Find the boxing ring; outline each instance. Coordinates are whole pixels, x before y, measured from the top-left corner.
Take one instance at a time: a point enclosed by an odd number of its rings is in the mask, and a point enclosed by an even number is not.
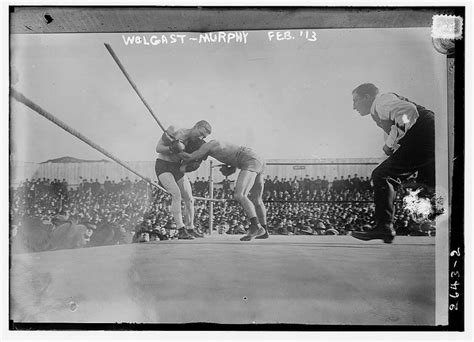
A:
[[[213,235],[214,203],[226,200],[214,198],[213,166],[211,163],[209,179],[209,198],[195,197],[209,203],[210,235],[202,239],[186,240],[174,240],[10,255],[10,319],[17,323],[182,323],[267,324],[284,323],[322,325],[435,325],[435,239],[428,237],[398,237],[391,246],[378,241],[362,242],[347,236],[296,235],[290,236],[271,236],[267,239],[241,242],[239,235]],[[11,96],[121,165],[156,188],[167,193],[165,189],[138,173],[114,156],[12,88]],[[136,88],[134,89],[161,127],[160,123]],[[122,69],[133,88],[133,83]]]
[[[14,322],[131,323],[180,323],[265,324],[284,323],[326,325],[435,325],[435,252],[434,239],[426,237],[398,237],[391,246],[380,242],[362,242],[347,236],[271,236],[266,240],[255,240],[245,243],[239,241],[240,235],[213,235],[203,239],[167,241],[12,255],[10,275],[10,317]]]
[[[10,282],[10,318],[17,323],[130,323],[173,324],[190,323],[251,324],[266,330],[267,324],[292,324],[311,325],[314,330],[323,325],[431,326],[435,324],[435,239],[431,237],[398,236],[390,246],[379,241],[363,242],[346,235],[335,236],[315,235],[270,235],[269,239],[240,242],[241,235],[216,234],[213,230],[213,215],[210,216],[209,235],[202,239],[161,241],[11,255]],[[213,198],[213,169],[218,166],[211,163],[209,180],[210,199],[208,203],[211,214],[214,204],[224,200]]]

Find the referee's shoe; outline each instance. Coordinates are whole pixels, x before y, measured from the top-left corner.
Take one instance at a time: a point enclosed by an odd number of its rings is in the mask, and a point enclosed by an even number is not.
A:
[[[354,231],[352,232],[352,236],[357,239],[365,241],[380,239],[385,243],[392,243],[396,234],[392,223],[388,224],[383,224],[377,225],[372,229],[364,232]]]

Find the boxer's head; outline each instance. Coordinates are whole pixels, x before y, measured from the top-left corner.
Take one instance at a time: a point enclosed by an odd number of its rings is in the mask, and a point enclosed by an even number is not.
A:
[[[209,135],[212,133],[212,128],[210,124],[206,121],[205,120],[201,120],[196,123],[191,130],[190,135],[190,139],[193,140],[200,139],[204,139]]]

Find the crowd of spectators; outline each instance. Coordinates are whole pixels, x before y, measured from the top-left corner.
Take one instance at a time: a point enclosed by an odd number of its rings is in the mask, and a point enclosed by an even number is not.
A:
[[[169,210],[170,197],[159,190],[152,188],[143,180],[133,182],[127,178],[114,182],[107,177],[104,182],[82,179],[78,186],[70,187],[64,179],[28,179],[10,191],[11,240],[24,250],[36,251],[54,249],[129,243],[136,240],[139,232],[156,232],[148,238],[162,240],[176,238],[176,228]],[[343,235],[355,230],[365,230],[373,225],[372,219],[374,210],[372,189],[368,178],[362,179],[356,175],[335,179],[330,183],[322,177],[266,178],[263,198],[266,203],[269,234]],[[224,234],[244,234],[248,228],[248,222],[240,205],[233,201],[214,203],[214,226],[217,232]],[[398,235],[421,235],[432,234],[434,227],[418,224],[407,210],[402,209],[401,193],[399,195],[395,227]],[[203,232],[209,231],[209,210],[207,202],[196,200],[195,205],[195,226]],[[233,182],[226,178],[223,182],[216,184],[213,193],[214,198],[232,199]],[[209,197],[209,182],[203,178],[197,178],[193,185],[193,192],[196,196]],[[71,237],[81,240],[66,243],[62,240]],[[70,229],[81,229],[81,234],[71,234]]]

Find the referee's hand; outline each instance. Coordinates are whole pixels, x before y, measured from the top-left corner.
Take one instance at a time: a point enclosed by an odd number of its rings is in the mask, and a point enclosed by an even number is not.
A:
[[[386,144],[383,146],[383,150],[386,155],[389,156],[393,155],[394,152],[392,148],[388,147]]]

